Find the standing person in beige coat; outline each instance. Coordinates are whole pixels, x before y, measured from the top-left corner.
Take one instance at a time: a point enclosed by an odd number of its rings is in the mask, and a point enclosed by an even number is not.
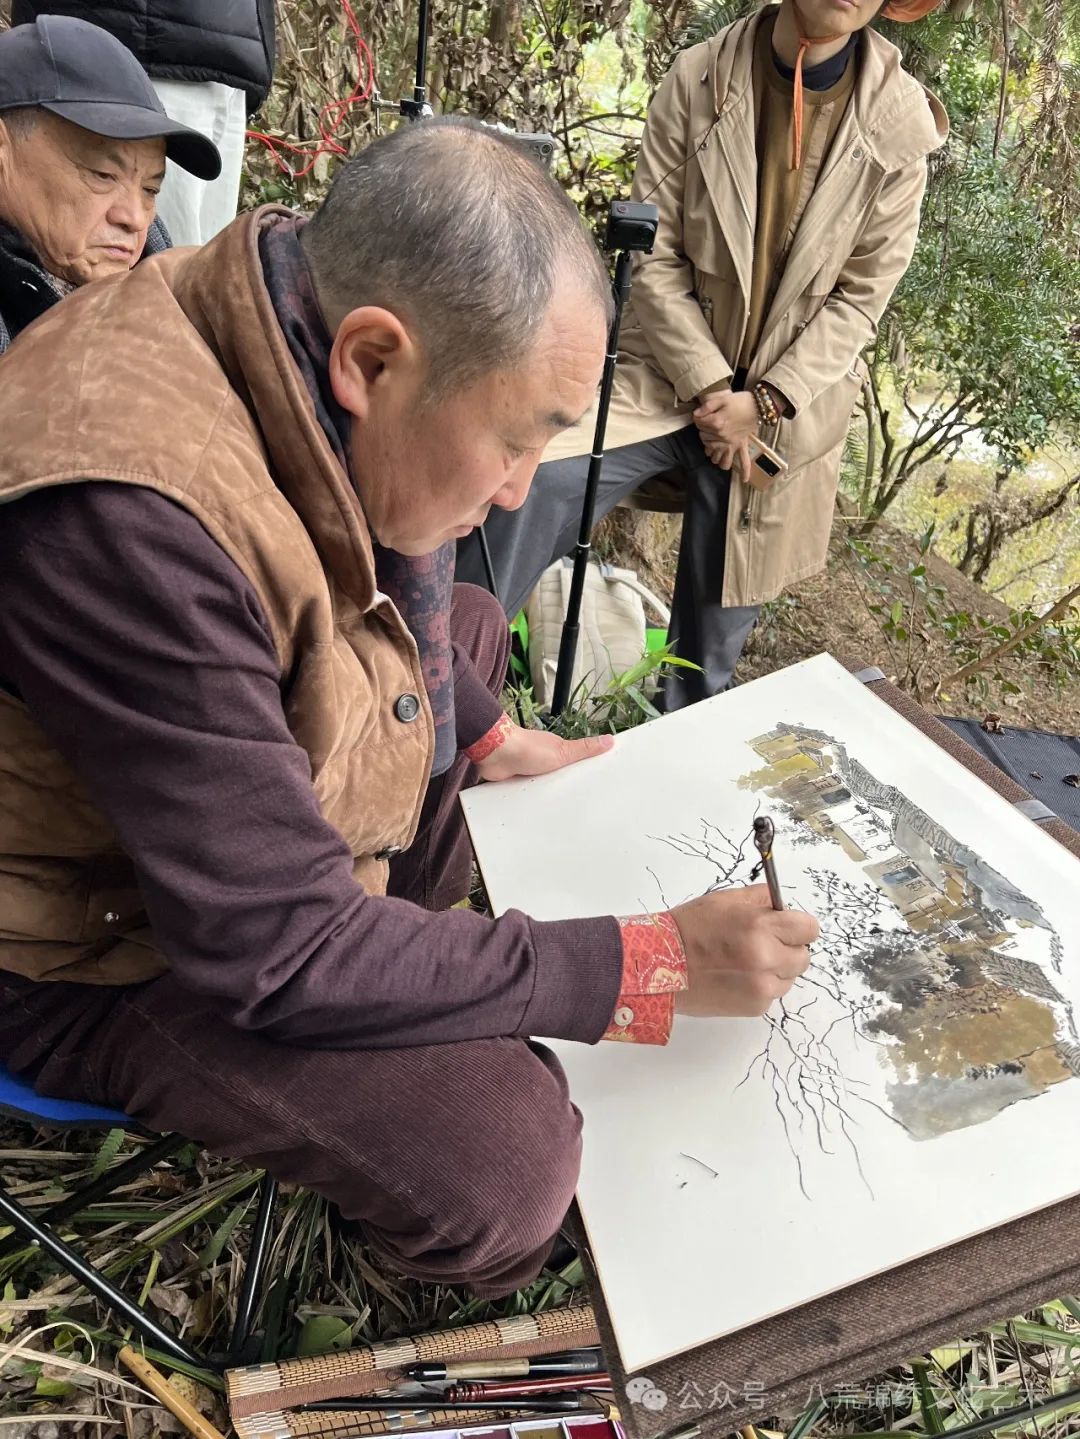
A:
[[[632,296],[622,334],[597,515],[652,478],[677,468],[685,480],[685,509],[670,633],[680,654],[702,667],[669,679],[664,701],[669,710],[716,693],[728,684],[760,605],[825,563],[843,441],[865,370],[861,356],[914,252],[929,154],[945,141],[948,121],[940,103],[902,69],[900,51],[868,27],[880,9],[878,0],[781,0],[678,55],[650,107],[632,194],[657,203],[661,217],[654,251],[637,257]],[[591,415],[546,450],[529,501],[516,513],[493,513],[486,527],[502,598],[510,614],[522,604],[544,567],[574,544],[595,416]],[[772,441],[789,468],[766,490],[748,484],[750,440],[758,434]],[[889,0],[882,13],[895,20],[917,20],[938,0]],[[458,578],[482,578],[474,539],[459,546]]]

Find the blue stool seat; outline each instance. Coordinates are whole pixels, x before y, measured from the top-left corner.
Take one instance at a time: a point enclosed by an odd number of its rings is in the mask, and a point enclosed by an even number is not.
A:
[[[91,1104],[45,1097],[38,1094],[30,1081],[16,1076],[0,1064],[0,1113],[30,1123],[41,1123],[56,1127],[89,1128],[106,1127],[138,1130],[139,1126],[121,1111]]]

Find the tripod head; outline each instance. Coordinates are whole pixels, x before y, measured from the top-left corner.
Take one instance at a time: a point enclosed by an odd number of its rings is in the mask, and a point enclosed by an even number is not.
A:
[[[658,207],[648,202],[615,201],[610,205],[603,245],[604,249],[610,251],[632,251],[650,253],[654,246],[658,224]]]

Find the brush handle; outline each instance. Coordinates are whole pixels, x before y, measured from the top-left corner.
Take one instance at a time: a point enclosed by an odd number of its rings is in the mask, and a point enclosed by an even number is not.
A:
[[[593,1375],[554,1376],[546,1378],[529,1378],[491,1384],[480,1382],[455,1383],[445,1391],[445,1398],[452,1400],[482,1400],[517,1396],[523,1398],[535,1395],[574,1390],[585,1391],[611,1389],[611,1378],[606,1372]]]
[[[555,1395],[513,1400],[502,1399],[485,1402],[472,1402],[461,1400],[446,1400],[441,1396],[432,1396],[431,1404],[418,1407],[396,1396],[384,1395],[350,1398],[316,1400],[297,1406],[294,1412],[375,1412],[408,1419],[421,1418],[432,1410],[462,1410],[489,1409],[507,1412],[570,1413],[580,1412],[586,1407],[583,1395],[575,1393],[568,1395]]]
[[[534,1358],[494,1359],[475,1361],[452,1361],[448,1363],[424,1363],[411,1365],[405,1371],[409,1378],[423,1382],[432,1382],[446,1380],[477,1380],[537,1376],[588,1374],[599,1372],[603,1369],[603,1358],[598,1348],[571,1351]]]

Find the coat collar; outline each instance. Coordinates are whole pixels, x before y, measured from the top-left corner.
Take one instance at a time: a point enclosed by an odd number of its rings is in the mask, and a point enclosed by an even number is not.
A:
[[[18,230],[0,220],[0,356],[4,353],[24,326],[48,309],[72,289],[49,273],[34,250]],[[170,248],[171,240],[163,223],[156,218],[148,231],[141,260]]]
[[[289,350],[264,281],[258,243],[261,230],[293,212],[271,204],[236,219],[203,249],[184,252],[170,283],[178,303],[219,362],[230,383],[256,421],[276,484],[301,518],[325,565],[334,573],[337,582],[362,611],[371,608],[377,597],[373,551],[365,515],[350,479],[338,461],[318,421],[308,389]]]
[[[852,207],[869,204],[883,177],[918,160],[942,144],[948,133],[948,120],[942,105],[902,68],[899,49],[869,29],[862,33],[853,96],[810,197],[759,341],[759,350],[793,300],[827,259],[838,218]],[[709,99],[698,113],[696,127],[703,135],[697,149],[703,175],[746,303],[751,291],[757,204],[757,167],[753,93],[753,59],[758,25],[764,21],[764,11],[726,27],[690,54],[691,73],[700,79],[699,94]]]
[[[874,162],[886,173],[900,169],[945,144],[950,126],[946,112],[936,97],[903,69],[900,50],[869,27],[862,32],[850,118]],[[764,10],[724,28],[701,46],[701,82],[712,82],[713,114],[720,129],[724,115],[736,113],[752,101],[753,52],[756,32],[765,14]]]

